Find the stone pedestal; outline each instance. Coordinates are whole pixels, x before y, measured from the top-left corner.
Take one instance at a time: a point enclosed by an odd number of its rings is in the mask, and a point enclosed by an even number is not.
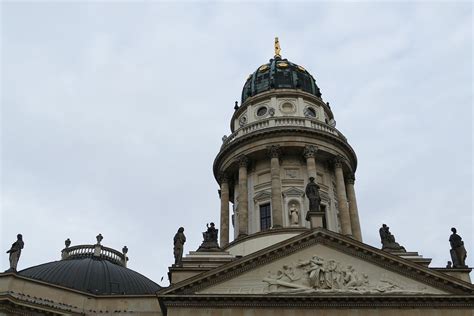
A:
[[[310,222],[310,225],[312,229],[320,227],[323,227],[323,223],[325,214],[324,212],[313,212],[309,211],[306,216],[306,220]]]

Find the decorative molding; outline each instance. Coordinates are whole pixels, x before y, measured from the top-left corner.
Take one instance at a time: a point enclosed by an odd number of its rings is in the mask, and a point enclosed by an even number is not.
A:
[[[346,178],[347,183],[350,184],[354,185],[355,181],[355,177],[354,173],[351,173],[347,175]]]
[[[239,119],[239,124],[241,127],[245,125],[246,125],[248,120],[246,115],[242,115]]]
[[[290,197],[304,197],[305,193],[303,190],[293,187],[290,188],[282,192],[282,194],[285,198]]]
[[[342,293],[346,294],[350,293],[367,294],[393,293],[400,294],[426,294],[430,292],[426,286],[411,286],[398,282],[394,277],[383,277],[379,280],[371,280],[367,274],[356,271],[352,265],[346,265],[341,262],[331,259],[327,259],[314,255],[311,258],[301,259],[297,262],[287,263],[274,273],[269,270],[269,275],[261,281],[268,283],[267,293],[309,294],[316,293]]]
[[[306,159],[311,158],[315,158],[316,154],[318,150],[318,147],[314,145],[306,145],[303,152],[303,155]]]
[[[243,155],[237,158],[239,166],[240,167],[247,167],[249,163],[249,160],[247,156]]]
[[[279,158],[281,155],[281,146],[279,145],[270,145],[272,146],[268,146],[267,149],[268,156],[271,158]]]
[[[474,300],[474,287],[470,284],[448,275],[435,271],[392,254],[372,247],[337,233],[321,228],[317,228],[251,254],[208,272],[203,273],[165,289],[157,293],[164,295],[191,295],[204,289],[233,278],[243,273],[288,256],[301,250],[317,244],[320,244],[376,265],[387,270],[445,291],[454,295],[462,295],[470,297]]]
[[[271,192],[269,191],[261,191],[254,195],[254,201],[255,203],[267,201],[270,201],[271,197]]]
[[[333,158],[332,162],[333,162],[335,168],[342,168],[343,164],[345,161],[344,157],[340,156],[336,156],[338,157]]]
[[[227,173],[223,172],[220,172],[218,177],[218,181],[221,185],[223,183],[228,183],[229,181]]]

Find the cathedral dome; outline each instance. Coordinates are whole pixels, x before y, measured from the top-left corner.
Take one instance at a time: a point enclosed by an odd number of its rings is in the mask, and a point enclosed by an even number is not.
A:
[[[268,63],[262,65],[252,74],[248,78],[243,87],[241,102],[243,104],[247,98],[272,89],[296,89],[321,97],[320,90],[316,84],[315,80],[311,74],[305,69],[303,67],[291,62],[286,59],[282,59],[278,54],[272,59],[270,59]]]
[[[28,268],[18,272],[21,276],[64,287],[80,291],[97,295],[140,295],[153,294],[162,288],[146,277],[130,269],[126,268],[126,251],[121,253],[113,249],[97,244],[95,245],[82,245],[70,247],[67,246],[62,252],[63,260],[51,262]]]

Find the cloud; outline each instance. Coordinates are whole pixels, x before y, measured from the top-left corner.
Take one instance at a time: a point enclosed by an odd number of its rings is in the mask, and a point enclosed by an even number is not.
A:
[[[25,247],[20,264],[22,268],[57,259],[64,240],[69,237],[74,244],[92,243],[100,231],[104,236],[104,244],[120,249],[125,244],[130,248],[130,267],[158,282],[172,262],[172,238],[178,227],[185,226],[187,238],[186,251],[198,249],[206,222],[219,222],[219,201],[211,164],[219,149],[221,136],[228,133],[234,100],[239,100],[245,78],[273,55],[273,36],[280,36],[283,56],[305,67],[314,75],[326,101],[330,102],[339,127],[359,156],[356,187],[364,241],[379,247],[378,227],[385,221],[403,246],[433,259],[433,266],[442,266],[449,258],[449,228],[456,226],[471,254],[472,250],[472,103],[472,11],[468,3],[366,4],[344,3],[255,4],[129,3],[19,4],[5,3],[2,14],[2,249],[8,249],[18,231],[25,235]],[[8,263],[5,255],[0,261],[6,270]]]

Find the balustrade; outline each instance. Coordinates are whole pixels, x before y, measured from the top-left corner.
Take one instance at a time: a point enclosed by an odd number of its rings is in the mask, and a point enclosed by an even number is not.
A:
[[[266,119],[260,120],[246,125],[238,129],[223,141],[222,147],[226,146],[232,142],[237,138],[252,132],[263,129],[267,128],[285,126],[290,126],[305,127],[317,130],[337,136],[341,138],[346,142],[348,142],[342,133],[341,133],[335,128],[329,125],[314,119],[309,118],[289,117],[272,117]]]
[[[71,259],[93,257],[98,257],[109,261],[119,265],[126,266],[126,261],[127,259],[125,254],[111,248],[95,244],[97,245],[79,245],[66,248],[62,250],[62,259]],[[100,248],[98,254],[96,252],[96,248]]]

